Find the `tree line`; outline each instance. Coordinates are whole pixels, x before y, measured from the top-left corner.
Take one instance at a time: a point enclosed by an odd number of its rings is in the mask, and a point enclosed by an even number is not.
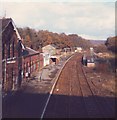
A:
[[[50,32],[47,30],[38,30],[38,31],[34,29],[27,27],[24,28],[18,28],[18,30],[23,40],[24,45],[29,47],[35,50],[38,50],[44,46],[48,45],[49,44],[54,44],[60,48],[63,49],[61,48],[70,47],[83,47],[81,48],[86,49],[90,47],[93,47],[93,45],[90,40],[85,39],[80,36],[79,36],[76,34],[71,34],[67,35],[64,33],[59,33],[61,34]],[[105,40],[105,45],[100,45],[97,47],[97,51],[103,50],[101,51],[107,51],[107,49],[113,52],[113,53],[117,53],[117,36],[113,37],[108,37],[106,41]]]
[[[23,40],[24,45],[29,47],[35,50],[38,50],[44,46],[48,45],[49,44],[54,44],[60,48],[63,49],[61,48],[70,47],[81,47],[85,49],[86,49],[92,46],[91,42],[90,41],[85,39],[81,37],[76,34],[71,34],[67,35],[64,33],[59,33],[61,34],[50,32],[47,30],[38,30],[38,31],[34,29],[27,27],[24,28],[18,28],[18,30]]]

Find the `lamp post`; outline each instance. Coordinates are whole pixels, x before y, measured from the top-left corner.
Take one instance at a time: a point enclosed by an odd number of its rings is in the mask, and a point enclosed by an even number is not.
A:
[[[39,43],[39,72],[40,70],[40,56],[42,45],[42,43]],[[41,82],[41,78],[43,70],[42,69],[41,75],[40,73],[39,79]]]

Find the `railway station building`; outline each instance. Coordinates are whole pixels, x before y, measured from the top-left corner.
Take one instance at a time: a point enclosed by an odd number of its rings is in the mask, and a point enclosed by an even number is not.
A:
[[[31,74],[37,70],[38,70],[43,66],[43,62],[42,55],[38,54],[40,53],[30,48],[24,46],[21,38],[15,25],[14,21],[10,18],[2,18],[1,20],[0,18],[0,23],[2,23],[2,28],[0,32],[0,35],[2,39],[1,42],[2,40],[2,61],[1,68],[3,69],[0,69],[2,74],[2,81],[1,79],[2,87],[2,91],[7,93],[8,92],[18,90],[21,86],[23,80],[25,80],[26,76],[27,73],[31,75]]]

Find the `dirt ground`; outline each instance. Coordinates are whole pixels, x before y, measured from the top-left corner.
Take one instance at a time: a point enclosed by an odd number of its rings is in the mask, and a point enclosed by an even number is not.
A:
[[[115,73],[113,69],[115,69],[114,63],[115,64],[113,61],[114,59],[114,54],[107,52],[109,53],[102,53],[96,54],[98,57],[99,62],[101,60],[103,61],[99,63],[97,62],[94,67],[84,67],[84,70],[88,79],[91,80],[92,83],[96,85],[94,86],[98,86],[97,89],[101,89],[103,94],[103,95],[108,96],[115,96],[116,79],[116,75],[117,73]],[[91,53],[88,53],[90,52],[86,53],[88,55]]]

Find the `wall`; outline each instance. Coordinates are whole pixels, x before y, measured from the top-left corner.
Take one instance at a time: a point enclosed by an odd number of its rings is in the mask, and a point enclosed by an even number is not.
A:
[[[23,72],[23,76],[24,80],[25,80],[27,76],[25,75],[28,73],[29,73],[31,77],[33,73],[42,69],[43,67],[43,58],[42,54],[35,54],[33,55],[24,56],[22,62],[23,60],[22,66],[23,70],[22,68]]]
[[[17,46],[18,40],[16,34],[16,32],[15,32],[13,27],[12,24],[9,24],[9,25],[2,34],[2,74],[3,86],[3,90],[6,92],[10,91],[15,89],[18,78],[18,62],[16,58],[18,57],[18,53]],[[14,63],[12,62],[15,61]]]

